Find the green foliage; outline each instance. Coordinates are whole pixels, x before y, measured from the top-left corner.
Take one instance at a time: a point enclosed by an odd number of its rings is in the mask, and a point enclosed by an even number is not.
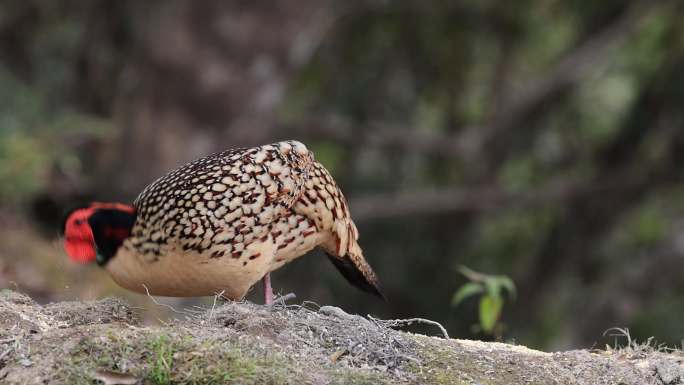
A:
[[[509,277],[500,275],[490,275],[477,272],[470,269],[462,265],[459,270],[469,281],[462,286],[452,297],[452,305],[456,306],[463,302],[466,298],[473,296],[480,295],[479,308],[479,329],[486,334],[500,338],[503,326],[500,321],[500,318],[505,301],[504,294],[507,292],[511,300],[515,298],[516,291],[514,283]]]
[[[49,190],[50,173],[58,169],[62,174],[77,175],[82,173],[78,160],[69,144],[70,140],[77,135],[80,139],[71,142],[83,142],[83,136],[99,136],[110,131],[111,123],[86,111],[82,106],[74,102],[83,82],[82,70],[77,70],[77,65],[83,65],[83,51],[87,41],[94,37],[87,33],[88,25],[81,16],[90,13],[90,4],[70,4],[30,0],[21,2],[4,2],[0,7],[0,30],[5,31],[11,43],[3,46],[0,63],[0,202],[12,206],[26,202],[36,193]],[[101,84],[94,90],[87,91],[89,102],[110,90],[106,84]],[[105,60],[107,47],[98,47],[101,51],[99,64],[113,68],[116,64]]]
[[[513,271],[521,262],[526,260],[536,252],[542,243],[544,238],[548,233],[556,218],[556,212],[552,209],[541,208],[534,210],[528,210],[517,208],[503,210],[481,218],[470,252],[466,256],[466,264],[475,261],[496,261],[496,266],[502,270]]]
[[[19,133],[0,136],[0,200],[4,202],[10,201],[14,201],[25,193],[36,191],[43,186],[44,177],[43,173],[46,165],[46,155],[38,142],[32,138]]]
[[[597,148],[610,142],[619,132],[621,127],[619,123],[624,119],[625,114],[629,112],[629,108],[636,95],[636,80],[632,74],[614,69],[604,76],[580,87],[576,97],[581,108],[578,114],[579,123],[576,128],[577,138],[583,145]]]
[[[332,142],[324,141],[316,141],[308,144],[310,148],[314,153],[316,157],[316,160],[324,164],[329,171],[334,175],[338,173],[343,166],[342,162],[344,158],[344,149]]]
[[[53,108],[48,89],[27,85],[0,67],[0,202],[15,204],[23,202],[33,194],[46,188],[51,168],[55,167],[68,174],[81,172],[81,165],[76,156],[69,150],[67,141],[70,137],[81,136],[102,137],[111,132],[111,123],[93,116],[71,111],[66,108]]]
[[[154,355],[150,373],[150,378],[153,384],[158,385],[171,385],[171,372],[173,365],[173,359],[174,349],[167,335],[160,335],[152,341],[152,351]]]
[[[502,167],[500,178],[502,186],[507,190],[513,192],[517,192],[524,191],[538,181],[537,165],[534,159],[530,157],[522,157],[517,159],[513,159],[505,163]]]
[[[675,199],[676,193],[662,195],[659,199],[648,200],[629,212],[625,213],[617,224],[613,232],[603,245],[603,253],[607,257],[605,269],[611,271],[616,263],[624,260],[626,255],[632,255],[635,250],[642,253],[657,248],[669,236],[669,230],[672,226],[672,220],[682,209],[673,204],[668,204],[667,209],[662,205],[664,201],[672,203]]]
[[[629,226],[630,237],[636,246],[652,247],[658,244],[662,241],[666,234],[668,226],[668,221],[663,212],[656,207],[645,207],[637,213],[637,216]]]

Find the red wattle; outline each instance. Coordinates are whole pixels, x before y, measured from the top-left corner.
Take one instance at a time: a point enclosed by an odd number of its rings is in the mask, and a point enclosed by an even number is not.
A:
[[[70,215],[65,224],[65,242],[64,247],[71,260],[80,263],[87,263],[95,261],[97,255],[93,233],[87,221],[94,211],[94,208],[78,209]]]
[[[78,263],[90,263],[96,259],[96,252],[92,242],[80,239],[75,240],[71,240],[67,239],[65,242],[65,249],[71,260]]]

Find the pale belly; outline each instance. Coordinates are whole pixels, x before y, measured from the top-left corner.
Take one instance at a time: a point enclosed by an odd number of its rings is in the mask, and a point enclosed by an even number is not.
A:
[[[212,296],[222,292],[224,297],[235,300],[242,299],[251,287],[267,273],[276,269],[311,250],[320,242],[320,233],[303,240],[279,247],[270,239],[266,242],[250,244],[244,252],[237,258],[227,255],[217,258],[211,258],[209,254],[201,254],[191,251],[180,252],[172,251],[164,253],[155,260],[151,261],[123,246],[105,267],[116,283],[127,289],[144,294],[148,292],[152,295],[180,297]]]
[[[195,253],[169,253],[162,256],[155,262],[146,262],[137,255],[126,252],[120,252],[107,264],[106,268],[116,283],[127,289],[144,294],[148,291],[153,295],[180,297],[209,296],[223,292],[224,296],[231,299],[241,299],[249,289],[253,285],[264,276],[268,269],[268,265],[265,260],[268,256],[263,256],[264,262],[253,260],[245,266],[240,259],[226,258],[214,259]]]

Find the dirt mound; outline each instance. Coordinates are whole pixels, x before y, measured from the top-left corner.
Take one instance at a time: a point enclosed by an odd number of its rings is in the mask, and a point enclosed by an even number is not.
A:
[[[684,356],[679,352],[663,353],[644,348],[605,352],[574,351],[559,353],[545,353],[513,345],[438,338],[407,333],[387,328],[389,322],[347,314],[339,308],[295,305],[266,307],[249,303],[227,303],[206,309],[191,309],[178,312],[178,319],[162,326],[142,326],[134,310],[118,299],[108,299],[92,302],[66,302],[40,306],[27,297],[12,291],[1,291],[0,296],[0,384],[92,384],[98,381],[108,384],[400,384],[654,384],[667,385],[684,384]]]

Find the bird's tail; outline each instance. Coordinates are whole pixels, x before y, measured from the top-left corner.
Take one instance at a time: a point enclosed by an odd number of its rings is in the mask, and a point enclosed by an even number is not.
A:
[[[347,280],[352,285],[366,292],[376,295],[384,300],[387,300],[380,287],[380,283],[371,266],[367,263],[363,257],[347,255],[343,257],[337,257],[327,253],[328,257],[333,264],[338,270]]]
[[[346,221],[337,221],[340,225],[335,233],[337,239],[336,252],[333,253],[329,251],[326,253],[333,264],[338,270],[347,280],[352,285],[366,292],[376,295],[382,299],[387,300],[381,289],[379,280],[369,263],[365,260],[362,250],[357,242],[358,232],[353,222],[349,219]]]

